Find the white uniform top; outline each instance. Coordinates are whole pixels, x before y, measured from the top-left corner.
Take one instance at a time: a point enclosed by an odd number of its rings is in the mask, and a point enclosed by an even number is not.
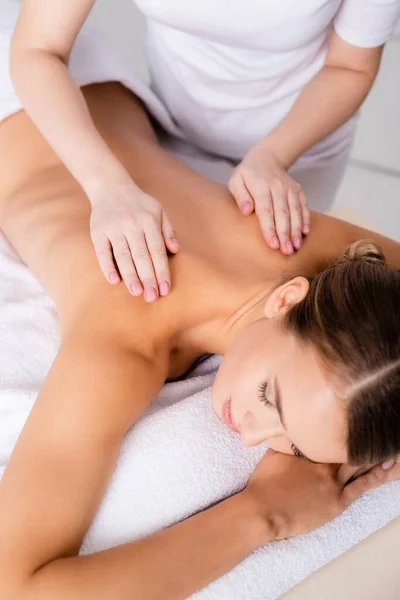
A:
[[[379,46],[388,40],[394,29],[400,14],[400,0],[135,0],[148,19],[148,53],[153,89],[166,106],[187,140],[208,151],[240,160],[251,147],[270,132],[287,114],[303,88],[322,67],[327,52],[327,43],[332,25],[343,39],[356,46],[365,47]],[[326,146],[339,147],[345,137],[352,136],[354,127],[347,124],[320,143],[317,154],[326,152]]]

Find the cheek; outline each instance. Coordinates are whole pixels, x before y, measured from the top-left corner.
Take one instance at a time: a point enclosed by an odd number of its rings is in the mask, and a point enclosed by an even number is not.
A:
[[[252,386],[250,381],[252,374],[243,358],[243,354],[231,351],[224,356],[214,381],[211,392],[212,403],[215,409],[221,408],[223,404],[229,397],[233,397],[237,399],[249,397],[250,391]]]

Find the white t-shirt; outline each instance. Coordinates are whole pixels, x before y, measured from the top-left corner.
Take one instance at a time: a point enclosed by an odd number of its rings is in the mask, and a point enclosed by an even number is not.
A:
[[[186,138],[207,151],[240,160],[251,147],[270,132],[287,114],[301,91],[323,65],[332,24],[343,39],[352,44],[363,47],[379,46],[389,40],[400,14],[400,0],[147,0],[135,0],[148,19],[148,55],[153,89],[165,104]],[[313,148],[314,154],[339,151],[344,139],[353,136],[354,125],[349,122]]]

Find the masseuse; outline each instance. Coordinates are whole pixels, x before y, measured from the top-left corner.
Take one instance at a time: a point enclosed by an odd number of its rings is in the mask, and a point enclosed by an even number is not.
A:
[[[237,164],[229,183],[229,188],[244,216],[256,211],[267,244],[289,255],[302,246],[302,236],[310,230],[307,203],[322,211],[331,203],[343,175],[355,128],[356,113],[370,90],[379,68],[383,46],[390,36],[400,13],[400,0],[248,0],[234,0],[216,5],[213,0],[189,3],[182,0],[138,0],[137,4],[148,17],[149,61],[153,89],[164,104],[185,138],[202,149],[229,158]],[[170,292],[171,284],[166,249],[173,253],[180,249],[172,225],[158,200],[144,193],[109,149],[95,128],[80,90],[67,69],[72,46],[95,0],[24,0],[11,48],[11,76],[26,111],[87,194],[92,207],[91,234],[101,269],[110,283],[115,284],[123,280],[133,295],[143,294],[148,302]]]

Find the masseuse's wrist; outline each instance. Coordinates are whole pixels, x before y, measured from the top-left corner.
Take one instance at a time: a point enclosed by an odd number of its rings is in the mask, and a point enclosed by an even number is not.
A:
[[[289,169],[298,157],[293,148],[289,148],[289,146],[282,137],[278,133],[272,132],[270,135],[262,139],[258,144],[259,148],[263,153],[270,154],[279,165],[286,170]]]
[[[108,164],[101,167],[99,167],[84,175],[79,182],[87,195],[92,206],[105,199],[111,200],[117,190],[129,187],[130,194],[140,191],[125,168],[121,164],[113,165]]]

